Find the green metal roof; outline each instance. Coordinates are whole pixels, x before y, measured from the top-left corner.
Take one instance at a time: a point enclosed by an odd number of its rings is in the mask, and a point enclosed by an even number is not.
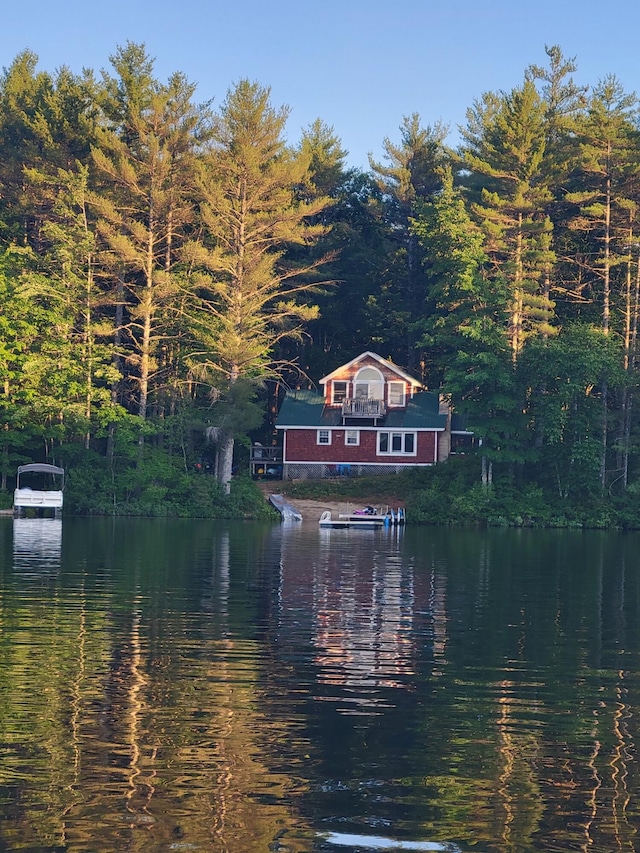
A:
[[[445,429],[447,416],[439,413],[439,395],[429,392],[421,392],[411,398],[405,410],[393,409],[389,410],[383,425],[390,428],[419,429]]]
[[[339,407],[325,407],[323,395],[310,391],[287,391],[276,421],[276,428],[293,427],[327,428],[342,425],[342,415]],[[422,392],[415,395],[410,401],[406,410],[398,409],[390,409],[385,418],[378,421],[377,428],[412,429],[444,429],[446,424],[446,415],[439,413],[439,395],[428,392]],[[355,421],[349,425],[356,426]]]
[[[325,409],[324,402],[324,396],[313,391],[299,390],[297,391],[288,391],[282,404],[276,420],[276,427],[325,427],[341,424],[340,409]]]

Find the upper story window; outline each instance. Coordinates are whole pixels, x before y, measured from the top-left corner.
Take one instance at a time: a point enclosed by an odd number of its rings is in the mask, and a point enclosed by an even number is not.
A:
[[[345,381],[333,381],[332,386],[332,396],[333,394],[332,402],[335,404],[339,404],[343,402],[347,399],[348,383]]]
[[[388,400],[389,406],[396,406],[401,407],[405,406],[406,398],[406,387],[404,382],[396,381],[390,381],[388,384]]]
[[[354,380],[354,395],[356,400],[361,399],[374,399],[383,400],[383,395],[384,383],[382,374],[375,367],[365,367],[358,371]]]

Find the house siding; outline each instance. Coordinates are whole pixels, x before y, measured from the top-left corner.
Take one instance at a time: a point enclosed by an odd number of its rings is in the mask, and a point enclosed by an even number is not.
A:
[[[427,432],[417,431],[417,452],[415,456],[386,454],[377,455],[377,433],[384,430],[367,430],[360,428],[360,445],[345,445],[345,429],[331,429],[331,445],[317,445],[317,429],[290,429],[286,431],[285,462],[305,462],[335,464],[386,464],[410,466],[428,464],[433,464],[437,458],[436,452],[438,433],[433,431]],[[357,427],[348,427],[348,429],[357,429]]]
[[[353,393],[353,384],[356,375],[362,368],[371,367],[376,369],[382,376],[385,384],[384,395],[385,402],[388,402],[388,382],[401,382],[404,384],[406,400],[410,399],[412,392],[411,384],[398,374],[394,369],[392,365],[387,366],[370,357],[365,357],[355,365],[347,365],[343,368],[335,371],[327,382],[325,388],[325,401],[326,405],[330,405],[333,397],[333,382],[348,382],[350,395]]]

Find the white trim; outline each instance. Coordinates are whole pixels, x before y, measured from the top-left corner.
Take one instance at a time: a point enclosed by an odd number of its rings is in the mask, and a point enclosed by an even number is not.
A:
[[[335,387],[336,383],[342,383],[346,386],[345,389],[345,395],[343,399],[348,399],[349,395],[349,389],[350,381],[345,379],[346,380],[333,380],[331,384],[331,405],[340,405],[343,401],[341,400],[336,402],[335,397]]]
[[[424,427],[402,428],[394,428],[396,429],[373,427],[370,426],[366,427],[357,427],[362,431],[378,432],[383,431],[427,433],[436,432],[444,432],[446,427]],[[276,430],[303,430],[314,431],[319,428],[315,425],[291,425],[281,424],[275,426]],[[328,428],[332,431],[344,429],[345,428],[339,425],[334,425]]]
[[[413,458],[417,456],[418,434],[416,430],[388,429],[382,429],[377,431],[376,448],[376,456],[398,456],[408,458]],[[390,449],[383,452],[380,448],[380,440],[383,433],[390,437],[399,435],[402,436],[402,442],[403,448],[405,443],[405,436],[412,435],[414,440],[413,445],[413,451],[407,452],[404,450],[395,450]],[[388,444],[392,445],[393,440],[391,437]],[[436,440],[433,445],[438,445]]]
[[[407,463],[401,461],[385,462],[383,456],[380,461],[374,461],[346,460],[338,462],[330,460],[320,461],[316,459],[312,460],[298,459],[292,460],[288,460],[287,465],[313,465],[320,466],[343,465],[350,465],[362,467],[380,467],[384,466],[391,467],[401,467],[405,465],[408,467],[430,467],[438,463],[428,462],[410,462],[413,457],[406,455]]]
[[[407,403],[406,382],[397,380],[389,380],[387,383],[387,403],[389,407],[405,407]],[[391,398],[391,385],[400,385],[402,389],[402,401],[398,403],[392,403]]]
[[[360,446],[360,430],[351,428],[345,428],[344,441],[345,446],[350,447]],[[350,433],[355,435],[355,441],[351,442],[348,441],[347,438]]]
[[[323,385],[336,374],[340,374],[367,357],[371,358],[379,364],[392,371],[407,381],[413,386],[419,388],[423,387],[422,383],[414,377],[410,375],[394,363],[383,358],[379,355],[371,351],[366,351],[342,365],[319,380],[319,384]]]
[[[316,446],[331,446],[332,442],[332,430],[328,428],[316,428]],[[321,433],[327,433],[328,441],[320,441]]]

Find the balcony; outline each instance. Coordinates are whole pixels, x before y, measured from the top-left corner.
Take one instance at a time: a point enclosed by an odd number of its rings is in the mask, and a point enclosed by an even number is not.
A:
[[[386,406],[384,401],[380,399],[366,398],[361,398],[357,399],[347,399],[342,402],[342,418],[359,418],[374,419],[383,418],[386,414]]]

